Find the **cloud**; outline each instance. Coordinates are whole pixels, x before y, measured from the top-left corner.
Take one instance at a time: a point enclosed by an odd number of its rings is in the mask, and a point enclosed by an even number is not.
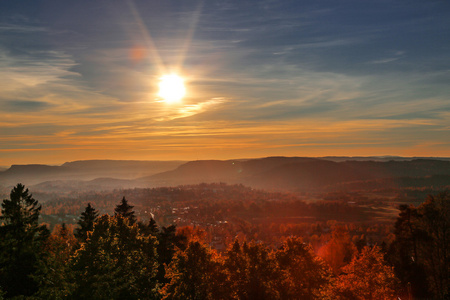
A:
[[[378,60],[370,61],[369,64],[383,64],[391,62],[398,60],[398,57],[393,57],[395,58],[387,58]]]
[[[0,110],[6,111],[10,113],[19,111],[32,112],[41,111],[51,106],[49,103],[42,101],[37,101],[17,100],[9,100],[5,101],[1,101],[0,104]]]
[[[156,121],[162,121],[173,120],[181,118],[188,118],[207,111],[211,111],[216,106],[227,101],[224,97],[217,97],[209,100],[192,104],[182,104],[180,108],[172,107],[168,103],[166,109],[167,115],[162,117],[157,118]]]
[[[149,153],[169,156],[186,148],[186,155],[194,156],[206,149],[233,156],[302,154],[302,149],[325,151],[356,149],[364,153],[395,149],[432,149],[433,145],[445,150],[441,143],[448,128],[450,66],[448,56],[450,15],[441,2],[413,1],[414,5],[381,1],[368,3],[325,1],[202,1],[191,0],[182,3],[135,1],[137,15],[124,2],[98,3],[83,1],[62,4],[51,1],[30,1],[26,7],[14,2],[0,4],[0,78],[0,109],[3,113],[0,122],[1,139],[4,148],[24,151],[28,149],[76,149],[87,154],[108,153],[112,156],[128,153],[132,157]],[[157,80],[163,71],[179,71],[185,77],[189,96],[178,107],[155,102]],[[143,48],[138,59],[130,59],[130,51]]]

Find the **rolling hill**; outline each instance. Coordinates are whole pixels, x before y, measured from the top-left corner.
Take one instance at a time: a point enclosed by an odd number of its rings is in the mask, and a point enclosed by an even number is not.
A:
[[[60,166],[36,165],[13,165],[9,169],[0,172],[0,185],[5,189],[19,182],[38,190],[51,192],[124,189],[124,188],[173,186],[204,183],[224,182],[230,184],[241,184],[256,188],[297,191],[321,191],[378,188],[392,188],[409,186],[422,187],[436,186],[444,188],[450,185],[450,159],[415,159],[397,158],[390,160],[366,158],[367,160],[349,158],[345,160],[341,158],[337,159],[294,157],[267,157],[267,158],[231,160],[203,160],[186,162],[176,161],[122,161],[100,160],[67,162]]]

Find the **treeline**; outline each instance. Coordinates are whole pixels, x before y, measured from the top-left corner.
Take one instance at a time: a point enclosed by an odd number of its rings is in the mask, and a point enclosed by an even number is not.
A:
[[[169,188],[135,189],[119,190],[108,192],[90,192],[77,194],[72,198],[63,198],[46,201],[42,213],[44,221],[51,225],[62,222],[73,223],[79,213],[89,202],[94,204],[101,213],[112,214],[116,200],[125,195],[135,206],[136,215],[142,219],[149,218],[151,212],[160,224],[172,223],[171,216],[176,217],[172,210],[190,207],[185,212],[183,226],[192,223],[208,223],[239,218],[254,223],[286,222],[289,218],[293,219],[301,217],[305,217],[312,221],[326,221],[331,219],[349,222],[368,221],[378,212],[367,208],[375,201],[362,200],[362,195],[354,195],[350,198],[334,196],[332,200],[326,201],[316,201],[307,196],[303,196],[290,193],[272,192],[254,189],[240,185],[212,184],[199,184]],[[394,215],[390,221],[396,217]]]
[[[218,253],[208,244],[202,231],[195,227],[158,226],[153,218],[144,223],[139,220],[125,197],[115,206],[113,215],[101,215],[90,203],[85,207],[74,230],[64,224],[56,226],[51,234],[47,227],[39,224],[40,205],[23,185],[19,184],[10,192],[10,198],[2,201],[0,236],[0,297],[22,299],[370,299],[422,298],[445,299],[449,296],[449,200],[449,194],[430,196],[420,207],[402,206],[394,230],[395,236],[391,244],[380,247],[366,243],[354,244],[344,227],[336,227],[331,238],[318,254],[300,236],[285,237],[277,247],[254,241],[236,238],[223,252]]]

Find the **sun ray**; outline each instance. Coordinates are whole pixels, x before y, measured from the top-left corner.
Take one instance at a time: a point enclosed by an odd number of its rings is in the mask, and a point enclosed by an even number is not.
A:
[[[128,2],[130,9],[136,20],[138,24],[139,28],[141,32],[153,59],[155,61],[160,73],[166,73],[167,71],[163,61],[155,44],[149,30],[145,25],[140,16],[139,12],[138,12],[134,3],[132,0],[130,0],[126,2]]]
[[[183,46],[181,49],[177,65],[178,68],[181,68],[184,62],[186,54],[188,51],[198,22],[200,18],[201,13],[203,9],[203,6],[204,0],[200,0],[194,13],[193,12],[192,20],[189,27]]]

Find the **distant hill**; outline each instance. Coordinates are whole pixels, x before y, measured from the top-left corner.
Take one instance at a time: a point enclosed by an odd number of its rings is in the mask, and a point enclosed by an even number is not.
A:
[[[52,166],[44,165],[32,164],[30,165],[13,165],[8,169],[0,173],[0,185],[5,186],[14,185],[19,182],[24,184],[29,185],[49,180],[56,180],[61,178],[70,174],[70,170],[67,168],[59,166]]]
[[[174,170],[138,179],[139,182],[146,182],[153,186],[158,186],[165,185],[169,186],[187,184],[222,182],[231,183],[247,183],[247,179],[262,173],[284,165],[305,162],[317,162],[322,160],[314,158],[290,157],[270,157],[258,159],[250,159],[246,161],[236,160],[228,160],[224,161],[216,160],[208,160],[192,161],[182,165]]]
[[[72,172],[76,172],[86,180],[89,179],[94,179],[99,177],[103,177],[123,179],[133,179],[163,172],[173,169],[187,162],[184,161],[150,161],[116,160],[88,160],[84,161],[65,162],[61,167],[69,168]]]
[[[253,159],[246,161],[193,161],[182,165],[174,170],[142,178],[138,180],[141,184],[146,183],[150,186],[176,186],[176,185],[218,182],[223,182],[231,184],[240,183],[258,188],[268,189],[301,190],[338,189],[341,185],[358,182],[392,178],[423,178],[438,175],[450,175],[450,161],[426,159],[387,161],[349,161],[336,162],[323,159],[309,158],[298,158],[270,157],[261,159]],[[443,177],[434,177],[441,183]],[[421,181],[431,184],[431,180]]]
[[[13,165],[8,169],[0,172],[0,186],[9,186],[14,185],[20,182],[26,185],[33,185],[47,181],[62,180],[81,180],[85,181],[104,177],[129,180],[170,170],[175,168],[184,163],[183,161],[136,161],[114,160],[88,160],[82,161],[67,162],[60,166],[53,166],[32,164],[28,165]]]
[[[393,161],[408,161],[420,159],[433,160],[443,160],[450,161],[450,157],[408,157],[392,156],[386,155],[388,156],[370,156],[366,157],[362,156],[331,156],[321,157],[322,159],[329,160],[337,162],[348,161],[378,161],[382,162]]]
[[[450,160],[425,158],[417,159],[396,157],[392,160],[376,159],[376,157],[361,158],[343,157],[335,158],[273,157],[268,158],[228,160],[203,160],[186,162],[178,161],[129,161],[95,160],[67,162],[60,166],[36,165],[14,165],[0,173],[0,187],[6,188],[20,182],[37,190],[52,192],[124,189],[138,187],[154,187],[223,182],[230,184],[243,184],[254,188],[299,191],[334,191],[338,190],[380,188],[450,186]]]
[[[397,188],[403,188],[426,187],[432,187],[440,189],[446,189],[450,188],[450,175],[430,175],[432,176],[414,177],[405,177],[385,178],[369,180],[362,180],[343,183],[339,186],[340,190],[347,191],[370,190],[377,190]]]

